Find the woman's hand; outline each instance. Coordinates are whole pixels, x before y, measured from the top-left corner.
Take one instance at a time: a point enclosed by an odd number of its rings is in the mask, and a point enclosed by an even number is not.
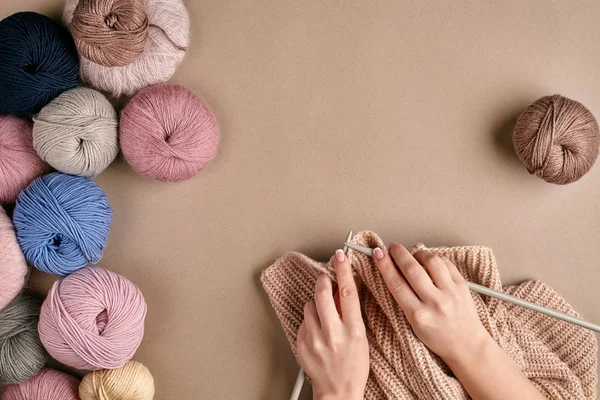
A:
[[[452,262],[446,258],[442,258],[427,251],[419,251],[413,255],[402,246],[392,242],[388,255],[378,248],[374,250],[375,262],[390,291],[405,314],[418,338],[431,350],[446,360],[461,356],[467,352],[473,350],[491,338],[480,321],[466,282]]]
[[[516,399],[541,400],[545,398],[527,378],[516,363],[509,357],[491,337],[480,321],[466,282],[460,274],[455,265],[446,258],[441,258],[427,251],[419,251],[413,256],[402,246],[392,243],[389,248],[389,254],[378,248],[374,250],[375,262],[390,291],[405,314],[418,338],[432,351],[439,355],[447,364],[474,400],[495,400]]]
[[[318,277],[315,289],[315,300],[308,302],[304,310],[304,320],[298,332],[297,349],[300,363],[307,374],[311,377],[313,388],[313,399],[318,400],[348,400],[363,399],[369,371],[369,349],[356,286],[349,261],[342,250],[337,250],[334,263],[336,271],[339,295],[339,311],[336,306],[331,279],[323,274]]]

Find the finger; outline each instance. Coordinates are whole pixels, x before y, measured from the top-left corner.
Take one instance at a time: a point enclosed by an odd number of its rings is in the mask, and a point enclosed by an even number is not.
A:
[[[316,307],[314,300],[310,300],[312,301],[307,302],[304,308],[304,323],[306,326],[306,332],[313,332],[320,331],[321,327]]]
[[[305,340],[306,338],[306,326],[304,321],[300,326],[297,336],[297,343]]]
[[[406,280],[410,285],[419,298],[423,301],[429,301],[438,291],[433,282],[427,273],[419,263],[410,253],[406,248],[401,245],[393,243],[390,247],[390,254]]]
[[[456,283],[464,283],[465,281],[464,277],[462,275],[458,270],[454,263],[451,262],[448,258],[444,256],[442,258],[448,270],[450,276],[452,280]]]
[[[340,322],[340,317],[335,307],[335,303],[333,297],[333,291],[331,278],[327,274],[322,274],[318,276],[315,288],[315,301],[319,319],[320,320],[322,329],[331,329],[335,324]]]
[[[358,290],[354,279],[350,262],[342,250],[337,250],[335,256],[334,265],[338,284],[342,322],[356,325],[363,324],[362,317],[358,295]]]
[[[441,289],[450,287],[453,282],[446,264],[442,258],[426,250],[421,250],[414,254],[414,257],[426,270],[436,287]]]
[[[384,251],[377,247],[374,251],[374,257],[376,265],[389,290],[400,307],[405,313],[411,312],[417,309],[421,304],[419,299],[411,287],[397,268],[388,252]]]

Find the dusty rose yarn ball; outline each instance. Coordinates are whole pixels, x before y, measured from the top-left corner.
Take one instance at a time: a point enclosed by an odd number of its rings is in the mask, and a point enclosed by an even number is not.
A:
[[[132,358],[143,338],[146,303],[139,289],[125,277],[99,267],[85,267],[55,282],[42,306],[38,328],[41,341],[50,355],[58,361],[75,368],[89,370],[111,369],[120,368]]]
[[[527,108],[519,117],[513,131],[513,142],[516,153],[530,172],[550,183],[559,184],[567,184],[577,181],[591,169],[598,155],[600,146],[600,131],[596,120],[591,112],[581,103],[559,95],[542,97]]]
[[[174,182],[186,180],[197,174],[210,164],[217,152],[219,137],[218,127],[214,115],[204,101],[191,91],[182,86],[176,85],[165,84],[148,87],[140,91],[122,111],[120,126],[120,146],[126,160],[138,173],[156,180]]]
[[[25,382],[20,384],[9,385],[6,389],[0,400],[79,400],[78,391],[79,381],[74,377],[65,373],[50,369],[43,369],[37,375]]]
[[[2,207],[0,207],[0,310],[12,301],[20,292],[23,288],[28,271],[27,263],[18,243],[12,222]]]
[[[15,202],[20,192],[36,178],[48,172],[50,168],[36,153],[33,146],[32,129],[32,124],[25,120],[13,116],[5,115],[0,115],[0,204],[11,204]]]

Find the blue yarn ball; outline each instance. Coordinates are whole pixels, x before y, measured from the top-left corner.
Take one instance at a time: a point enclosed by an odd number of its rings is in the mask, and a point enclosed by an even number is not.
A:
[[[108,238],[113,211],[102,189],[89,179],[54,172],[35,179],[18,197],[13,216],[13,221],[19,244],[27,260],[39,270],[55,275],[64,276],[86,266],[89,262],[96,263],[100,260]]]
[[[43,107],[65,90],[76,87],[79,82],[79,62],[77,52],[72,38],[65,28],[43,15],[32,12],[19,12],[0,21],[0,110],[23,117],[39,112]]]

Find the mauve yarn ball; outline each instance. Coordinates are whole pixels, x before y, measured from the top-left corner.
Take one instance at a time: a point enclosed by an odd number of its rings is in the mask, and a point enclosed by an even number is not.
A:
[[[8,386],[5,391],[0,400],[79,400],[78,391],[79,381],[74,377],[65,373],[50,369],[45,368],[32,378],[25,382]]]
[[[33,147],[32,130],[32,125],[27,121],[13,116],[5,115],[0,115],[0,204],[13,204],[16,200],[20,192],[36,178],[50,171],[50,167],[38,156]]]
[[[128,64],[113,66],[103,65],[85,56],[81,56],[80,65],[82,79],[97,88],[117,96],[124,95],[132,95],[142,88],[154,84],[166,82],[171,78],[186,55],[189,43],[190,29],[189,17],[183,0],[145,0],[143,4],[148,23],[145,34],[140,5],[131,1],[87,0],[87,5],[79,5],[80,0],[67,0],[64,8],[63,21],[77,37],[81,37],[81,32],[84,28],[87,35],[96,35],[93,45],[89,40],[84,44],[80,42],[79,47],[88,46],[86,53],[107,64],[131,60]],[[108,39],[106,28],[100,22],[103,12],[105,24],[117,29],[121,33],[113,32],[113,36],[122,36],[121,45],[115,41],[96,52],[91,48]],[[99,9],[93,18],[86,13],[90,2]],[[139,50],[142,41],[145,41],[144,49],[137,57],[133,57]],[[129,11],[124,14],[122,6],[129,2]],[[89,22],[82,25],[81,17],[90,18]],[[125,32],[128,27],[134,27],[135,33]],[[147,41],[142,37],[147,33]],[[117,26],[117,21],[123,22]]]
[[[41,302],[33,297],[23,294],[18,296],[0,311],[0,384],[10,384],[24,382],[36,375],[42,368],[47,360],[48,356],[40,340],[38,329]]]
[[[74,11],[70,27],[79,53],[88,59],[98,64],[111,67],[127,65],[135,60],[144,50],[148,37],[149,22],[145,9],[145,0],[80,0]]]
[[[79,393],[81,400],[108,400],[112,399],[133,400],[153,400],[155,391],[154,380],[149,370],[141,363],[134,361],[129,361],[123,367],[116,369],[108,369],[90,372],[83,379],[79,387]]]
[[[129,165],[140,174],[156,180],[174,182],[186,180],[197,174],[210,164],[217,152],[219,141],[219,131],[214,115],[204,101],[191,91],[180,85],[163,84],[149,87],[140,91],[122,111],[120,126],[120,143],[122,152]]]
[[[54,172],[36,179],[19,195],[13,215],[13,221],[20,246],[27,260],[36,268],[47,273],[62,276],[84,267],[89,263],[97,263],[101,258],[108,239],[113,212],[102,189],[89,179]]]
[[[65,90],[75,87],[79,82],[79,62],[76,49],[72,39],[67,30],[47,17],[33,12],[21,12],[12,15],[0,21],[0,110],[20,116],[27,116],[38,112],[45,105]]]
[[[43,108],[39,114],[34,118],[33,135],[33,145],[39,156],[57,170],[64,173],[91,178],[95,177],[111,164],[118,154],[119,150],[117,135],[118,127],[117,114],[110,102],[100,92],[87,88],[80,87],[64,92]]]
[[[518,156],[530,172],[550,183],[559,184],[567,184],[577,181],[591,169],[598,155],[600,146],[600,133],[598,125],[592,113],[584,106],[578,102],[559,95],[555,95],[541,98],[528,107],[519,117],[513,131],[513,144]]]
[[[78,369],[93,370],[120,368],[132,358],[141,342],[144,334],[144,321],[146,313],[146,304],[142,294],[136,286],[124,277],[99,267],[91,266],[79,270],[55,282],[42,306],[39,327],[40,338],[46,349],[54,359],[64,364]]]
[[[28,272],[28,267],[24,256],[19,246],[12,222],[2,207],[0,207],[0,311],[20,293],[24,285]]]

